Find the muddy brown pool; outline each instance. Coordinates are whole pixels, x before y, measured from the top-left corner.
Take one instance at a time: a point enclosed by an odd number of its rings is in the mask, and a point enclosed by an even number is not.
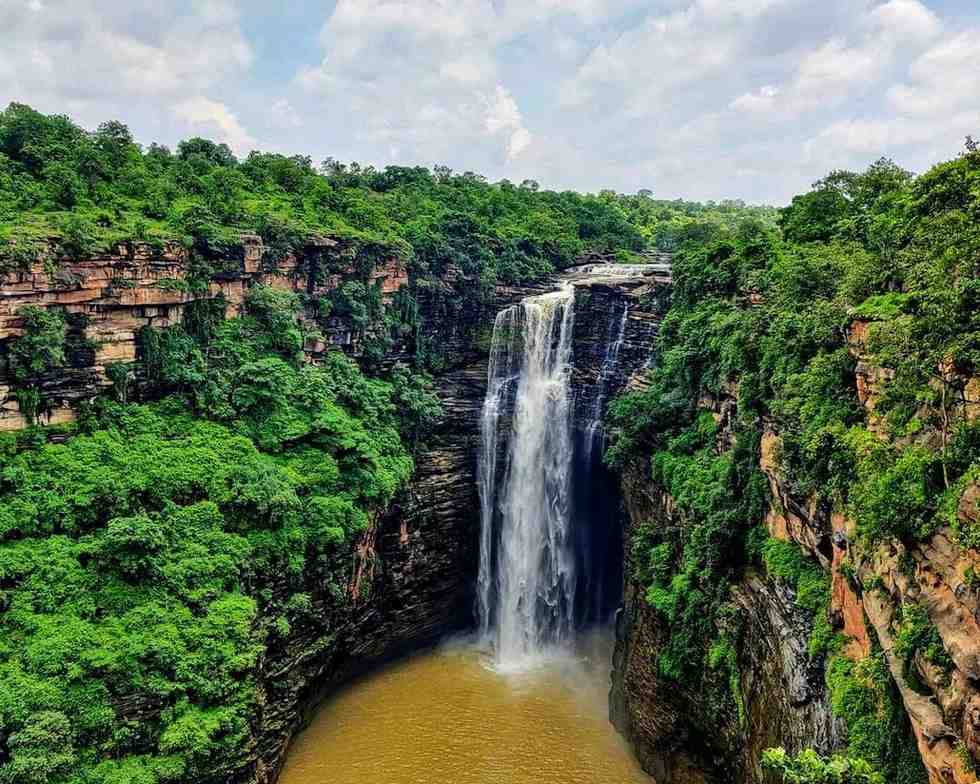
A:
[[[607,719],[609,672],[608,645],[594,642],[573,655],[551,659],[523,673],[496,673],[483,653],[468,645],[451,645],[415,657],[354,682],[323,704],[311,724],[292,745],[280,780],[283,784],[650,784],[653,780],[643,773]]]

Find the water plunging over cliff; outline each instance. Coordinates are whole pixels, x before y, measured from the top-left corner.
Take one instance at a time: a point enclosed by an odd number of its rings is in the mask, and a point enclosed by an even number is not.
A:
[[[608,388],[616,369],[617,362],[624,338],[629,311],[629,303],[624,300],[621,306],[621,313],[618,318],[610,320],[606,337],[606,351],[597,382],[597,387],[590,418],[587,426],[585,446],[585,463],[591,465],[594,447],[599,445],[601,460],[603,407],[608,393]]]
[[[501,668],[520,668],[537,654],[570,638],[574,616],[574,558],[570,541],[571,478],[573,450],[569,377],[570,373],[575,292],[569,287],[553,293],[529,298],[499,313],[495,321],[488,375],[488,390],[482,414],[479,477],[482,519],[478,595],[481,629]],[[510,429],[505,436],[499,427],[509,413]],[[502,435],[507,454],[502,464],[500,455]]]

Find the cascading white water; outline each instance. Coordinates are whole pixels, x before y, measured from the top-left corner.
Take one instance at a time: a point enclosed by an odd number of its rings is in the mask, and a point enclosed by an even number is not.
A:
[[[493,563],[494,549],[494,523],[496,516],[496,494],[498,454],[498,424],[519,370],[514,359],[520,356],[515,350],[519,307],[510,307],[498,313],[494,322],[488,369],[488,386],[481,417],[481,438],[478,469],[478,485],[481,508],[481,525],[480,558],[478,576],[478,610],[481,638],[488,639],[490,635],[491,617],[494,595]]]
[[[486,641],[492,645],[498,668],[519,669],[535,659],[541,652],[566,640],[572,632],[574,609],[574,559],[570,544],[570,482],[573,456],[570,383],[574,290],[569,287],[553,293],[529,298],[499,314],[495,322],[488,375],[488,390],[482,414],[479,477],[482,523],[478,593],[481,629]],[[507,408],[513,408],[504,471],[499,478],[499,423]]]

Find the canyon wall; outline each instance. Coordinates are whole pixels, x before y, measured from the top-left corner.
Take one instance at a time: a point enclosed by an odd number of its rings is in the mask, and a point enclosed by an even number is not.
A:
[[[770,499],[764,523],[770,537],[796,544],[829,574],[831,600],[827,612],[830,626],[846,640],[840,655],[855,663],[881,656],[911,729],[930,784],[974,784],[977,780],[973,760],[980,759],[980,601],[974,576],[980,568],[980,553],[959,543],[954,531],[945,526],[923,542],[907,545],[893,539],[873,546],[856,538],[854,520],[814,498],[799,498],[779,465],[780,436],[773,423],[765,423],[759,466],[769,483]],[[644,586],[630,578],[630,551],[627,545],[625,603],[618,620],[610,709],[613,723],[632,744],[643,766],[661,784],[689,784],[767,781],[760,763],[763,749],[780,745],[793,755],[808,747],[824,754],[844,751],[847,739],[845,723],[831,713],[824,661],[810,656],[807,644],[815,621],[797,603],[791,586],[751,569],[734,584],[729,595],[743,622],[736,689],[740,712],[700,691],[660,677],[655,659],[668,638],[666,622],[644,599]],[[622,478],[629,534],[641,526],[684,527],[673,499],[651,480],[646,462],[629,465]],[[902,661],[895,647],[904,606],[923,607],[949,658],[948,666],[938,666],[919,653],[911,663]],[[865,408],[869,429],[876,433],[875,405],[889,370],[871,364],[865,350],[869,324],[858,321],[850,327],[850,348],[857,363],[853,394]],[[719,399],[707,395],[698,403],[720,423],[719,443],[730,444],[730,426],[738,406],[737,389]],[[953,514],[964,527],[980,520],[980,488],[975,481],[964,486]],[[949,402],[948,421],[975,421],[980,415],[975,393]],[[940,435],[925,429],[916,443],[938,443]],[[977,389],[976,380],[967,380],[966,389]]]
[[[68,315],[69,341],[65,365],[37,379],[44,406],[37,419],[41,425],[63,424],[74,420],[77,407],[111,385],[106,369],[113,362],[131,362],[137,360],[139,331],[145,327],[163,328],[179,324],[187,306],[196,301],[222,297],[228,318],[238,314],[249,287],[262,284],[315,297],[334,290],[345,280],[356,278],[379,284],[386,299],[409,283],[405,265],[395,258],[382,259],[366,276],[355,270],[352,251],[337,241],[324,237],[311,241],[301,253],[270,262],[260,236],[243,235],[241,257],[221,260],[221,272],[213,274],[203,285],[191,285],[192,262],[187,248],[175,243],[157,247],[143,242],[126,243],[106,253],[82,259],[56,258],[40,259],[27,269],[0,273],[0,360],[8,343],[23,332],[22,308],[29,306],[58,307]],[[15,395],[15,387],[4,362],[0,361],[0,430],[20,430],[28,424]],[[361,334],[342,319],[331,319],[325,331],[326,342],[356,353]],[[311,359],[328,346],[312,343],[305,348]]]
[[[742,641],[738,659],[741,714],[729,704],[727,687],[718,692],[700,687],[693,688],[664,677],[658,672],[658,654],[669,638],[667,623],[645,600],[645,587],[627,576],[623,609],[617,619],[609,718],[629,741],[643,766],[659,784],[722,784],[726,782],[764,782],[761,759],[763,749],[780,745],[794,754],[811,747],[826,755],[841,748],[844,727],[831,715],[822,662],[811,657],[807,648],[814,621],[796,603],[792,590],[761,573],[749,572],[732,588],[731,599],[743,622]],[[623,493],[627,509],[627,542],[638,527],[645,524],[670,527],[683,525],[672,498],[653,483],[643,465],[633,464],[623,472]],[[626,575],[631,573],[631,553],[627,546]]]

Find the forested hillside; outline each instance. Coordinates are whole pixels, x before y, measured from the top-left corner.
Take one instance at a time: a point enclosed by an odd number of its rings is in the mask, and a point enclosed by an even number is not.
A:
[[[824,665],[833,711],[846,724],[848,756],[869,762],[880,775],[855,762],[825,766],[813,757],[793,762],[773,751],[767,762],[793,782],[855,781],[922,782],[926,778],[910,730],[903,698],[907,690],[936,699],[964,766],[971,769],[979,751],[963,706],[973,693],[959,672],[968,658],[950,658],[977,644],[959,637],[957,626],[936,628],[942,609],[928,589],[930,564],[917,551],[941,532],[966,552],[979,542],[975,499],[980,470],[980,399],[976,377],[980,351],[980,155],[971,142],[962,156],[916,177],[884,159],[862,173],[834,172],[779,213],[778,227],[747,220],[733,229],[718,226],[695,240],[682,242],[674,264],[674,286],[659,338],[659,364],[646,390],[621,397],[612,409],[620,434],[606,458],[620,466],[639,459],[674,502],[683,522],[678,528],[644,527],[632,545],[647,601],[664,621],[666,642],[657,653],[659,671],[667,680],[714,689],[716,705],[741,717],[739,670],[740,619],[730,600],[729,588],[749,570],[762,570],[791,587],[814,621],[809,656]],[[839,604],[831,608],[831,581],[836,571],[859,597],[877,591],[894,611],[877,633],[869,617],[871,647],[866,656],[855,652],[842,630]],[[899,589],[881,569],[881,553],[896,553],[912,587]],[[786,500],[810,510],[816,530],[794,526]],[[961,590],[969,607],[976,590],[975,573],[968,567]],[[827,557],[834,547],[848,554],[828,570]],[[848,528],[830,530],[833,514],[850,520]],[[735,414],[720,415],[726,401],[736,401]]]

